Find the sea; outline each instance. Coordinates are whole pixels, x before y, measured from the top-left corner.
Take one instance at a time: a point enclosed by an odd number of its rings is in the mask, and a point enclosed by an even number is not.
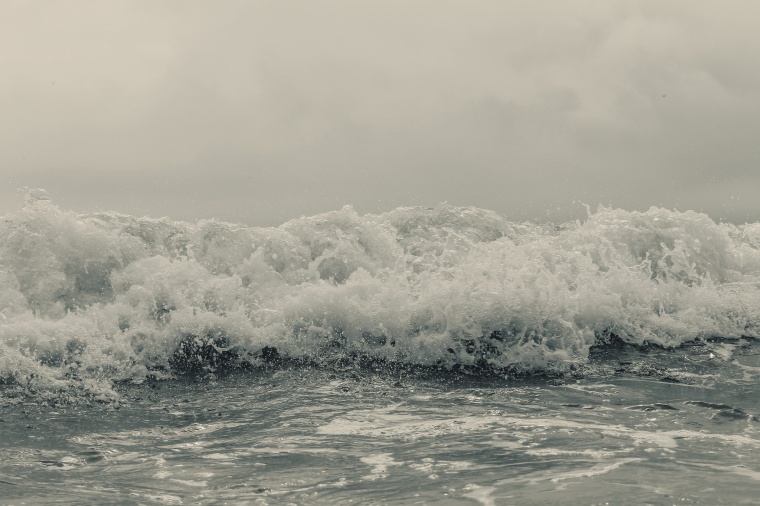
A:
[[[475,207],[402,207],[383,214],[359,214],[350,206],[265,229],[211,219],[188,222],[104,212],[80,214],[57,207],[42,190],[32,190],[19,210],[0,217],[0,504],[222,504],[717,505],[760,504],[760,223],[720,224],[704,214],[653,207],[644,213],[601,207],[579,220],[561,224],[521,222]]]

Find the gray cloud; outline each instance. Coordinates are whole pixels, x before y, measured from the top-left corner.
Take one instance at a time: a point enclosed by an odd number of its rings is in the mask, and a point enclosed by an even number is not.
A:
[[[209,216],[269,225],[351,203],[364,212],[383,211],[399,205],[433,205],[441,201],[490,208],[518,219],[567,219],[584,215],[579,201],[640,209],[655,205],[708,212],[714,219],[760,220],[755,194],[760,182],[760,154],[753,136],[760,126],[760,44],[754,27],[760,5],[752,2],[469,2],[292,2],[70,3],[4,3],[0,17],[0,111],[0,213],[17,207],[16,186],[46,186],[55,202],[78,211],[100,209],[192,219]]]

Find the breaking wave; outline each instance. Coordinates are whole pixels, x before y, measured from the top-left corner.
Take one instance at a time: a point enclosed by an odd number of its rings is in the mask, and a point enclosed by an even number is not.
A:
[[[257,228],[210,220],[191,223],[107,213],[80,215],[57,208],[39,189],[29,193],[25,207],[0,221],[0,383],[46,392],[76,388],[108,398],[113,382],[142,382],[147,378],[213,372],[221,368],[250,367],[285,360],[324,364],[346,356],[393,364],[518,373],[562,371],[586,361],[590,347],[612,338],[633,344],[652,343],[669,348],[701,337],[760,337],[760,224],[717,224],[704,214],[654,208],[642,213],[602,207],[582,221],[557,226],[511,222],[492,212],[471,207],[399,208],[381,215],[359,215],[349,206],[334,212],[292,220],[276,228]]]

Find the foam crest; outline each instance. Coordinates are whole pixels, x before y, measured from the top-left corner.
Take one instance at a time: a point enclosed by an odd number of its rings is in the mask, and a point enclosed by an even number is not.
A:
[[[634,344],[649,342],[669,347],[704,337],[757,337],[760,333],[760,224],[735,225],[717,224],[703,214],[654,208],[644,213],[602,208],[583,221],[554,226],[510,222],[490,211],[441,205],[435,208],[400,208],[381,215],[359,215],[351,208],[294,220],[275,228],[254,228],[211,220],[189,223],[105,213],[79,215],[58,209],[42,192],[32,191],[23,210],[5,216],[0,226],[0,378],[3,382],[51,392],[73,387],[108,396],[113,381],[143,381],[146,377],[206,372],[242,365],[254,367],[266,360],[291,359],[325,363],[344,356],[444,368],[468,367],[513,372],[559,371],[585,361],[590,346],[614,336]]]

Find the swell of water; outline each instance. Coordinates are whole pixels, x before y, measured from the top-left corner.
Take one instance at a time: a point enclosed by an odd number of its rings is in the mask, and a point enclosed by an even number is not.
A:
[[[653,343],[667,348],[710,337],[760,337],[760,224],[716,224],[707,215],[653,208],[644,213],[602,208],[583,221],[555,226],[511,222],[488,210],[441,205],[435,208],[399,208],[384,214],[359,216],[352,208],[293,220],[277,228],[254,228],[212,220],[190,223],[106,213],[80,215],[57,208],[41,191],[30,192],[25,207],[0,221],[0,383],[40,395],[85,395],[104,400],[114,397],[113,382],[143,382],[146,378],[212,372],[224,367],[254,367],[287,359],[324,365],[349,356],[393,364],[517,373],[567,371],[587,361],[591,346],[613,339],[633,344]]]

